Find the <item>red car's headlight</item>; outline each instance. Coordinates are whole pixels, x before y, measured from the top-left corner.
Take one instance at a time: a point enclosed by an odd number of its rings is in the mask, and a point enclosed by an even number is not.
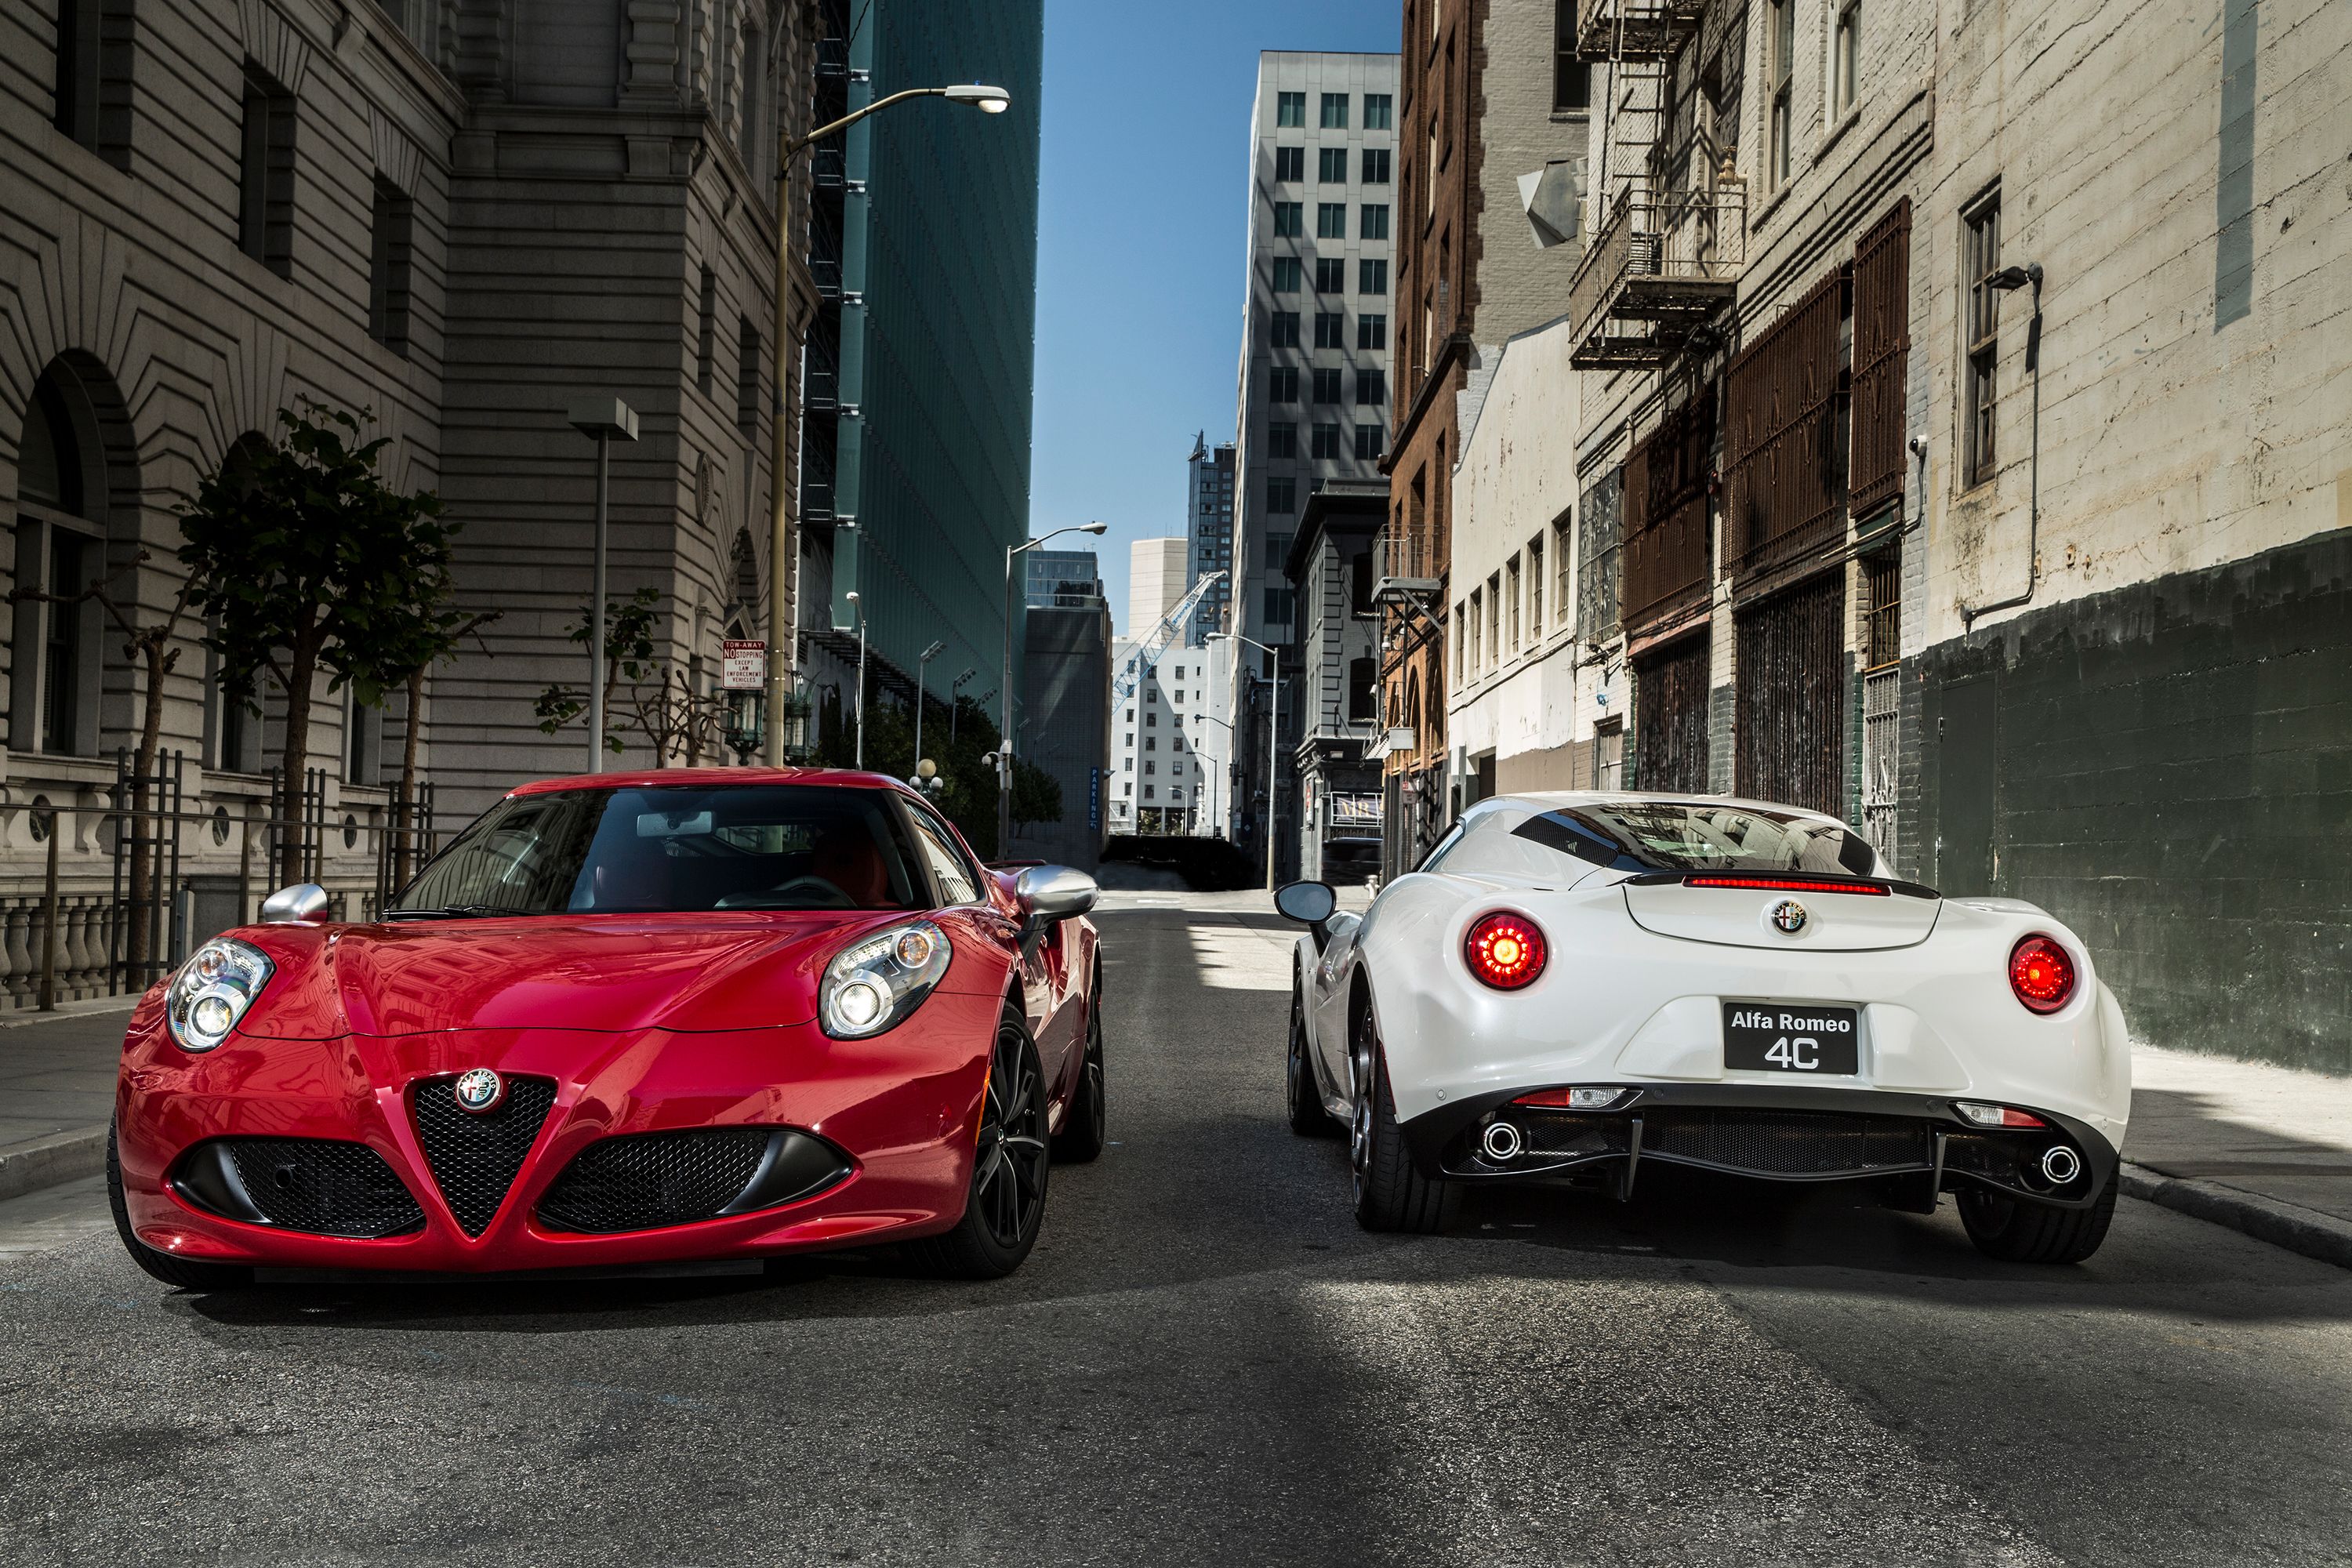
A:
[[[1511,911],[1495,911],[1475,921],[1465,937],[1465,960],[1472,973],[1486,984],[1501,990],[1518,990],[1531,984],[1543,973],[1549,955],[1544,935],[1532,921]]]
[[[950,959],[949,942],[934,923],[919,920],[875,932],[841,952],[828,966],[820,988],[820,1024],[826,1035],[842,1038],[863,1038],[887,1031],[913,1012],[946,973]]]
[[[171,980],[165,1001],[167,1025],[175,1041],[184,1050],[200,1054],[219,1047],[235,1027],[274,973],[273,962],[258,949],[236,938],[221,937],[205,942]]]
[[[2077,979],[2075,964],[2064,948],[2046,935],[2035,934],[2021,939],[2011,951],[2009,970],[2011,987],[2021,1004],[2039,1015],[2061,1010],[2074,995]]]

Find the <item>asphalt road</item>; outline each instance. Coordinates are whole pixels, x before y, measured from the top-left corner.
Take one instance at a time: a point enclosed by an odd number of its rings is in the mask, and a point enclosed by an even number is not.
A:
[[[1632,1205],[1581,1195],[1479,1194],[1446,1238],[1375,1238],[1350,1221],[1341,1145],[1293,1138],[1280,1118],[1287,933],[1249,900],[1120,895],[1106,911],[1113,1147],[1097,1165],[1055,1168],[1044,1240],[1013,1279],[974,1288],[908,1279],[878,1260],[839,1259],[784,1280],[483,1289],[288,1289],[207,1298],[164,1291],[121,1256],[90,1184],[0,1207],[0,1560],[7,1563],[509,1563],[2208,1564],[2352,1563],[2352,1274],[2126,1199],[2106,1250],[2081,1268],[2033,1271],[1979,1259],[1951,1215],[1910,1216],[1731,1184],[1649,1178]]]

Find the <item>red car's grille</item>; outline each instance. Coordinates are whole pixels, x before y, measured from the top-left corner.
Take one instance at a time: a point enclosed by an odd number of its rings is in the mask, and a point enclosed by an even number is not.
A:
[[[452,1214],[468,1236],[478,1236],[488,1226],[511,1187],[552,1104],[557,1088],[552,1079],[509,1077],[505,1096],[495,1110],[479,1115],[459,1108],[452,1078],[419,1081],[414,1091],[414,1112],[419,1139],[442,1194]]]
[[[236,1179],[229,1194],[215,1193],[203,1180],[181,1180],[178,1189],[204,1206],[247,1221],[257,1218],[291,1232],[373,1240],[422,1229],[425,1218],[415,1198],[382,1156],[367,1145],[345,1141],[261,1137],[223,1139],[198,1150],[183,1166],[185,1173],[210,1152],[225,1155]]]
[[[592,1144],[574,1159],[540,1201],[537,1218],[549,1228],[585,1234],[612,1234],[698,1222],[717,1216],[751,1184],[772,1135],[767,1127],[677,1131],[613,1138]]]

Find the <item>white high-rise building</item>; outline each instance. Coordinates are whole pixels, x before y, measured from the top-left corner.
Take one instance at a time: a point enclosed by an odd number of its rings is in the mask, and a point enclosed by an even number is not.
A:
[[[1181,602],[1192,584],[1187,570],[1188,541],[1181,536],[1139,540],[1131,544],[1127,636],[1137,640],[1147,639],[1160,621]]]
[[[1231,731],[1223,709],[1230,681],[1231,643],[1223,640],[1191,648],[1178,639],[1166,647],[1155,663],[1139,671],[1133,689],[1123,696],[1114,690],[1110,740],[1111,780],[1108,793],[1107,827],[1110,833],[1227,836],[1231,807],[1230,783]],[[1125,671],[1138,647],[1131,639],[1115,643],[1112,664],[1115,676]]]

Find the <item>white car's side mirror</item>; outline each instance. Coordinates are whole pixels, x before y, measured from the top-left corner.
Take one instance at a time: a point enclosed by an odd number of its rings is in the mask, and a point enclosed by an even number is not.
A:
[[[259,913],[260,923],[327,924],[331,919],[329,894],[318,884],[303,883],[278,889],[264,900]]]
[[[1277,911],[1287,920],[1319,929],[1331,918],[1337,908],[1336,892],[1330,885],[1320,881],[1297,881],[1282,886],[1276,890],[1274,900]]]

